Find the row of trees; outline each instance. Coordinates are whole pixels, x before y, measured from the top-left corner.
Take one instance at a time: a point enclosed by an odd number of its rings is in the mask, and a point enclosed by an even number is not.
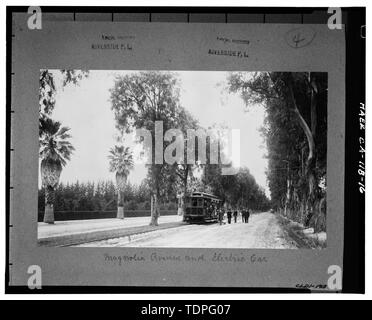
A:
[[[116,77],[114,86],[111,91],[111,99],[112,109],[115,115],[116,126],[121,134],[130,133],[139,128],[147,130],[150,134],[150,144],[144,144],[145,157],[149,158],[148,172],[148,176],[147,180],[150,188],[151,220],[150,225],[157,226],[160,214],[159,201],[167,194],[178,184],[183,185],[184,195],[186,195],[187,183],[190,177],[191,171],[190,165],[181,163],[175,159],[174,163],[158,163],[155,160],[157,152],[163,155],[166,148],[173,143],[177,143],[176,137],[171,137],[170,141],[166,141],[160,146],[155,143],[155,138],[156,122],[162,122],[162,128],[165,133],[169,129],[178,128],[182,133],[186,133],[186,129],[198,128],[197,122],[187,110],[180,105],[180,94],[179,83],[175,75],[170,72],[154,72],[141,72]]]
[[[225,176],[220,173],[223,166],[222,155],[223,142],[219,134],[224,128],[216,126],[207,129],[214,129],[217,133],[206,140],[206,162],[202,161],[198,146],[200,139],[191,141],[194,137],[189,137],[187,130],[192,129],[207,133],[208,131],[201,127],[198,122],[180,103],[180,86],[176,75],[170,72],[151,72],[140,72],[117,77],[111,93],[112,109],[115,115],[116,126],[121,134],[130,133],[135,129],[142,128],[150,132],[151,143],[144,144],[146,157],[150,159],[148,167],[148,175],[147,180],[150,187],[151,209],[151,220],[150,225],[157,225],[159,214],[159,202],[165,195],[174,194],[176,189],[180,197],[180,214],[185,213],[185,196],[192,190],[209,190],[234,206],[255,206],[255,208],[268,208],[268,201],[263,190],[258,185],[248,169],[241,169],[237,175]],[[166,138],[163,144],[159,146],[155,141],[156,131],[156,124],[160,120],[162,124],[164,133],[169,129],[178,128],[173,137]],[[164,154],[169,148],[173,149],[172,156],[173,162],[159,163],[155,161],[157,152]],[[218,164],[211,164],[211,142],[218,142]],[[195,161],[191,164],[184,161],[188,156],[187,152],[191,145],[195,147],[191,150],[195,156]],[[195,171],[200,169],[204,172],[202,181],[198,181],[194,176]],[[176,153],[181,149],[181,154]],[[188,140],[184,142],[186,135]],[[179,150],[180,143],[182,146]]]
[[[59,183],[55,190],[54,211],[112,211],[117,210],[117,187],[113,181],[102,181],[97,183],[92,182],[84,183],[77,182],[72,184]],[[125,196],[125,202],[123,199],[123,207],[127,210],[150,210],[150,201],[148,196],[150,191],[147,183],[144,181],[138,185],[127,183],[122,191]],[[172,198],[160,205],[162,210],[177,210],[177,201],[176,194],[173,193]],[[45,188],[39,188],[39,211],[45,211]]]
[[[254,178],[247,168],[241,168],[236,175],[223,176],[219,174],[212,177],[199,179],[192,179],[188,186],[190,191],[203,190],[210,192],[218,196],[225,202],[227,206],[238,207],[249,207],[254,210],[267,210],[270,205],[263,189],[259,187]],[[54,191],[55,196],[53,205],[55,211],[112,211],[117,210],[118,203],[117,199],[118,195],[117,185],[112,181],[102,181],[97,183],[91,182],[80,182],[78,181],[72,184],[59,183]],[[145,180],[138,185],[127,182],[121,192],[126,196],[121,198],[123,206],[125,210],[150,210],[151,206],[149,196],[150,192],[149,183]],[[160,210],[178,210],[177,190],[174,187],[166,196],[161,197]],[[40,188],[38,195],[39,199],[38,204],[38,208],[40,212],[45,210],[45,188]]]
[[[270,206],[270,202],[265,193],[264,189],[258,185],[255,179],[248,169],[249,168],[241,167],[235,175],[221,175],[221,166],[215,165],[208,165],[206,168],[202,181],[209,188],[211,192],[219,197],[230,207],[237,208],[247,207],[254,210],[261,211],[269,210]]]
[[[132,152],[124,141],[125,135],[138,128],[146,129],[151,135],[150,144],[143,144],[146,157],[150,159],[148,167],[148,176],[144,182],[148,188],[147,193],[150,202],[151,218],[150,225],[158,225],[161,202],[173,202],[178,193],[181,199],[180,214],[186,210],[184,198],[191,190],[200,189],[213,192],[235,206],[246,205],[253,206],[257,209],[268,207],[268,201],[264,193],[247,169],[241,169],[236,176],[224,176],[220,173],[223,166],[219,153],[219,164],[201,163],[197,151],[195,155],[195,162],[191,164],[184,163],[183,159],[187,152],[187,145],[180,149],[179,136],[186,136],[188,129],[202,129],[197,121],[180,103],[180,85],[176,75],[170,72],[154,72],[150,71],[117,76],[111,92],[111,106],[115,116],[116,127],[119,133],[118,144],[109,151],[108,162],[110,171],[116,173],[117,217],[124,218],[124,204],[131,200],[127,178],[134,165]],[[54,223],[54,206],[63,204],[55,199],[56,190],[67,197],[62,207],[77,208],[89,207],[103,209],[112,202],[90,185],[86,186],[83,193],[70,185],[57,187],[62,168],[70,158],[74,149],[70,142],[69,128],[62,127],[60,123],[52,120],[51,116],[55,103],[56,88],[53,73],[43,70],[40,77],[40,142],[41,174],[45,198],[45,211],[44,222]],[[88,74],[83,71],[59,70],[63,86],[72,83],[76,84]],[[169,137],[161,136],[165,140],[159,148],[155,141],[157,121],[162,121],[162,129],[164,133],[169,129],[177,128],[177,133]],[[160,150],[161,157],[170,146],[173,151],[168,155],[173,161],[162,163],[154,161]],[[198,180],[194,175],[196,170],[203,170],[203,178]],[[215,138],[220,142],[218,134],[208,140],[208,149]],[[198,151],[198,142],[194,141],[196,147]],[[182,149],[182,155],[177,153]]]
[[[253,105],[264,106],[266,113],[265,125],[262,132],[267,144],[269,165],[267,173],[273,206],[285,215],[308,226],[313,226],[317,231],[326,229],[326,163],[327,141],[327,73],[311,72],[258,72],[254,73],[231,73],[228,80],[228,90],[241,95],[248,108]]]

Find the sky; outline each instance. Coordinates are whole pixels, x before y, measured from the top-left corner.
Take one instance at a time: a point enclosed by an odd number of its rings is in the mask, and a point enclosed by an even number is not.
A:
[[[70,84],[63,88],[57,71],[55,76],[57,84],[56,104],[52,115],[53,119],[61,121],[63,126],[69,126],[72,137],[70,140],[76,150],[62,172],[60,181],[64,183],[83,182],[96,182],[114,179],[114,174],[109,172],[108,157],[109,150],[115,145],[115,138],[117,134],[115,127],[114,114],[111,108],[109,89],[113,87],[115,74],[127,74],[134,71],[116,71],[92,70],[87,78],[82,79],[77,86]],[[228,74],[227,72],[205,71],[175,71],[179,77],[181,85],[180,100],[181,105],[190,111],[203,127],[207,128],[215,123],[224,124],[232,129],[240,129],[240,165],[248,168],[255,178],[258,184],[264,188],[268,197],[269,194],[265,172],[267,165],[267,160],[264,156],[266,152],[265,143],[258,130],[263,125],[264,111],[261,106],[251,106],[248,111],[241,98],[234,94],[228,94],[221,89]],[[128,179],[131,183],[138,184],[145,178],[147,170],[143,164],[135,164],[134,170],[130,174]]]

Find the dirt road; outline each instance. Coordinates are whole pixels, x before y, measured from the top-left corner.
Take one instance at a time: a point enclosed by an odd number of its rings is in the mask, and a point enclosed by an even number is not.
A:
[[[225,222],[222,226],[216,223],[212,224],[192,224],[175,228],[156,231],[146,233],[129,238],[125,237],[93,242],[81,245],[81,246],[98,247],[157,247],[190,248],[259,248],[294,249],[297,247],[285,239],[284,235],[275,215],[268,212],[251,215],[250,219],[248,224],[242,223],[240,218],[237,223],[228,224]]]

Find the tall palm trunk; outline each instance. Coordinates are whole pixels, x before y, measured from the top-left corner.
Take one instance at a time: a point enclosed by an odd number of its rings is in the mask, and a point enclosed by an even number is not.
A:
[[[115,179],[116,177],[117,191],[117,197],[118,195],[117,204],[117,218],[120,219],[124,219],[124,193],[127,177],[124,173],[118,172],[116,172]]]
[[[54,218],[54,210],[55,194],[55,190],[58,184],[59,178],[62,170],[62,166],[60,162],[48,159],[44,160],[44,158],[41,163],[41,168],[40,166],[41,173],[42,183],[45,189],[45,204],[44,221],[45,223],[54,224],[55,219]]]
[[[44,219],[44,223],[53,224],[54,224],[54,205],[53,207],[55,196],[55,192],[54,187],[50,186],[46,186],[45,189],[45,202]]]
[[[120,219],[124,219],[124,207],[123,205],[124,201],[123,196],[123,192],[120,190],[118,190],[118,201],[117,214],[117,218]]]
[[[182,216],[183,214],[183,199],[184,199],[182,194],[179,194],[178,199],[177,197],[178,201],[177,206],[178,204],[177,211],[177,215]]]

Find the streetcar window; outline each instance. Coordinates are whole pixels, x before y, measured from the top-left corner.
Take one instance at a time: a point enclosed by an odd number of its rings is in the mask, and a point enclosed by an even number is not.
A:
[[[193,198],[195,199],[192,199],[192,206],[195,207],[197,206],[197,199]]]
[[[203,205],[203,199],[197,199],[197,203],[198,207],[202,207]]]

